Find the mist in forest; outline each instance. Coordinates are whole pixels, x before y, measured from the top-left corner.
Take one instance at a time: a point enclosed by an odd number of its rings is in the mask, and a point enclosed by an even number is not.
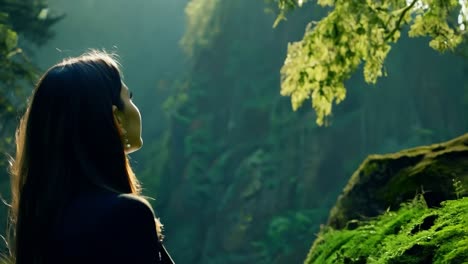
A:
[[[398,152],[404,149],[446,141],[465,133],[468,128],[468,64],[465,56],[455,53],[439,53],[429,47],[427,38],[410,39],[402,32],[402,39],[393,46],[384,65],[385,75],[374,85],[365,83],[361,67],[345,83],[347,90],[346,100],[334,107],[327,126],[317,126],[314,112],[308,100],[298,111],[292,111],[291,98],[280,95],[281,77],[280,71],[285,61],[289,43],[300,40],[308,23],[326,15],[328,10],[311,4],[306,8],[291,11],[286,20],[273,27],[277,15],[271,5],[263,1],[211,1],[202,8],[187,9],[187,3],[203,1],[163,0],[49,0],[49,13],[66,15],[53,26],[54,36],[41,46],[29,45],[28,50],[34,63],[43,71],[64,58],[78,55],[91,49],[102,49],[119,54],[125,82],[134,95],[134,101],[142,113],[144,146],[141,150],[131,155],[131,163],[143,187],[143,194],[153,198],[151,202],[165,227],[165,244],[177,263],[303,263],[321,225],[326,223],[329,212],[353,173],[368,155]]]

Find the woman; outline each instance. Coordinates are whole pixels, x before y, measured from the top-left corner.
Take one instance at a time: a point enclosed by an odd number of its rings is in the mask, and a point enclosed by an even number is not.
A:
[[[12,200],[10,218],[10,245],[12,257],[16,264],[59,263],[173,263],[161,243],[161,224],[156,219],[149,203],[140,196],[140,186],[129,165],[127,154],[137,150],[142,147],[141,130],[141,117],[138,109],[132,101],[132,94],[122,81],[118,63],[110,54],[94,51],[75,58],[70,58],[50,68],[41,79],[34,91],[16,134],[17,151],[15,160],[11,162],[12,184]]]

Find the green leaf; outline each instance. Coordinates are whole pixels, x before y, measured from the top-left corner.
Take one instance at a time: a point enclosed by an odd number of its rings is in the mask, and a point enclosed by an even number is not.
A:
[[[8,29],[6,31],[6,37],[5,41],[6,49],[8,51],[14,50],[12,49],[16,48],[18,41],[18,37],[16,32],[12,30]]]

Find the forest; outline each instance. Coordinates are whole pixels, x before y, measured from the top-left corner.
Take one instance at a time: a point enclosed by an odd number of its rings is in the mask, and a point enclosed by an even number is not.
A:
[[[0,198],[0,235],[6,233],[10,195],[9,163],[15,152],[15,131],[37,79],[51,66],[67,57],[78,55],[90,49],[106,50],[119,54],[126,84],[134,93],[134,102],[141,109],[144,147],[130,156],[132,166],[164,227],[165,244],[176,263],[231,264],[257,263],[262,264],[389,263],[468,263],[468,37],[468,2],[464,0],[236,0],[133,0],[0,0]],[[8,245],[0,241],[2,252],[8,252]]]

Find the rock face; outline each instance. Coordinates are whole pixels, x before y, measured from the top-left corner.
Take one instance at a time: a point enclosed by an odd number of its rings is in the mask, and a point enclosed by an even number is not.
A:
[[[363,219],[380,215],[387,210],[396,210],[404,202],[414,198],[416,194],[422,194],[429,207],[438,207],[442,201],[459,198],[468,194],[462,186],[468,186],[468,133],[458,138],[444,143],[410,149],[393,154],[383,155],[372,155],[367,158],[353,175],[332,209],[328,221],[329,226],[336,229],[342,229],[353,219]]]

